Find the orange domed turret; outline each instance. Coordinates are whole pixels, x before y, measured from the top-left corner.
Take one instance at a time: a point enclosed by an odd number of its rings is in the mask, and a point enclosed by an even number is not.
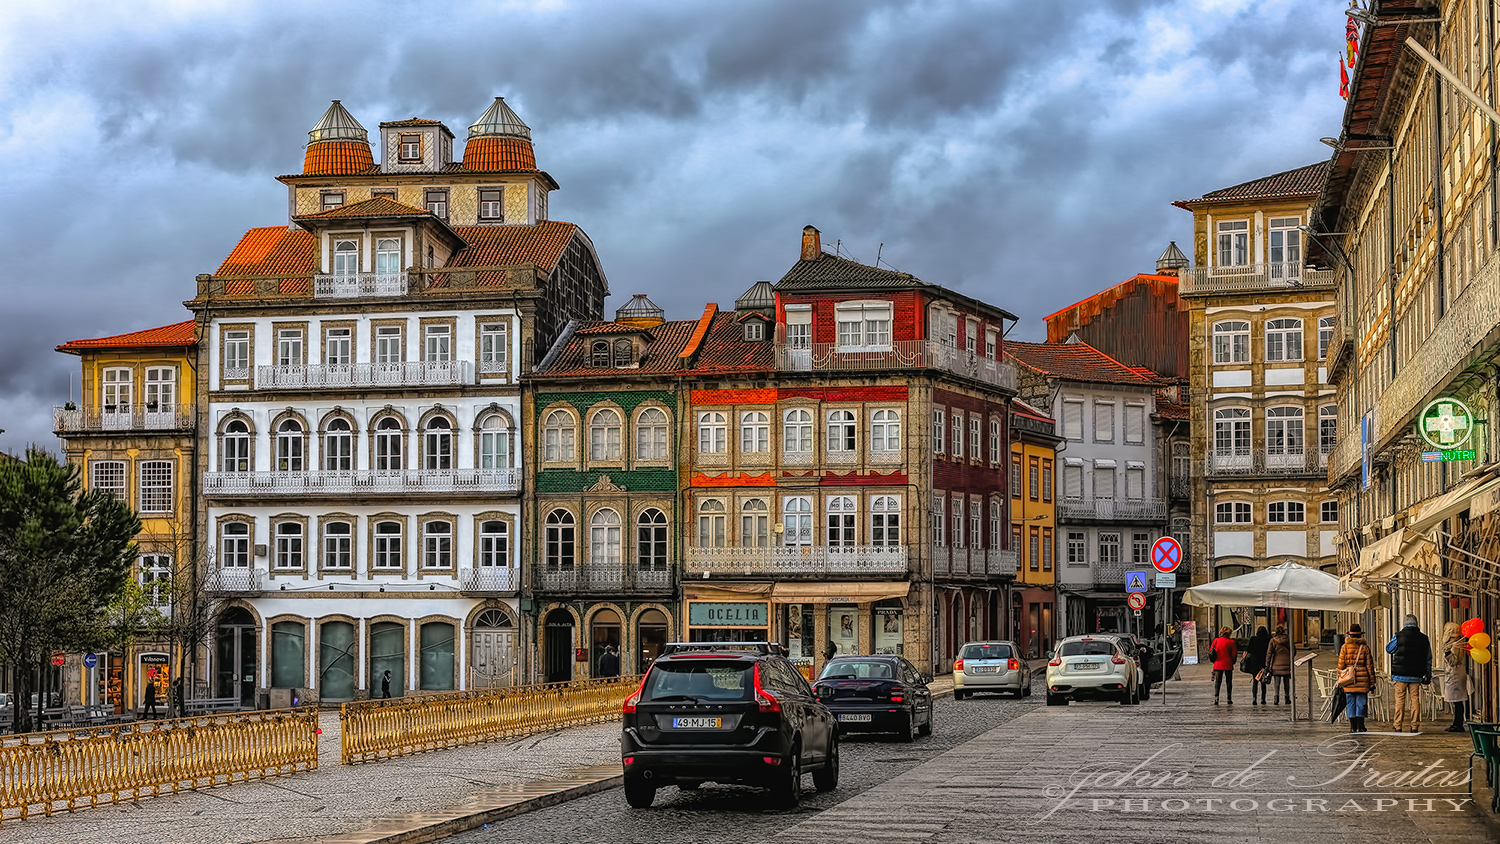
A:
[[[331,105],[309,134],[309,141],[305,155],[303,175],[344,175],[361,173],[375,166],[365,128],[342,106],[339,100],[333,100]]]
[[[471,125],[462,163],[466,170],[481,172],[508,170],[535,170],[536,166],[529,128],[505,103],[502,97],[497,96],[492,104],[475,124]]]

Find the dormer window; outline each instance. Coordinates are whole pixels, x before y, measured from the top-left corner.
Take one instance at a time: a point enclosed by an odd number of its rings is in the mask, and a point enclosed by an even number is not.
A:
[[[764,328],[763,323],[759,320],[753,319],[744,322],[744,339],[747,341],[759,341],[763,339],[764,335]]]
[[[345,204],[345,194],[341,191],[326,191],[321,194],[321,205],[323,211],[328,211],[340,207]]]
[[[503,188],[480,188],[479,193],[479,219],[488,222],[503,222]]]
[[[430,189],[425,191],[425,208],[439,218],[446,221],[448,217],[448,191],[444,189]]]
[[[591,348],[591,365],[595,367],[608,367],[610,364],[609,345],[606,341],[600,340],[592,343]]]
[[[615,341],[614,346],[614,365],[617,367],[631,367],[635,362],[633,358],[633,345],[629,339],[622,338]]]
[[[421,136],[418,132],[399,135],[399,161],[405,163],[415,163],[422,161],[422,149]]]
[[[397,191],[394,189],[377,189],[372,191],[372,198],[383,198],[395,201],[397,198]]]

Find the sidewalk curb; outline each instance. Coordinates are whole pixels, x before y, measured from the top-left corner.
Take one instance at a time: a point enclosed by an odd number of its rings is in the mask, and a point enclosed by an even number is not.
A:
[[[554,806],[620,786],[623,781],[623,774],[611,776],[497,807],[473,812],[415,828],[386,835],[375,833],[362,834],[357,831],[320,839],[325,842],[360,842],[364,844],[424,844],[537,810]]]

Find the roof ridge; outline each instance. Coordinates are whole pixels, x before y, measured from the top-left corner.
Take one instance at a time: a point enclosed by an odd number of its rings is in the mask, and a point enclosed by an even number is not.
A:
[[[717,313],[718,307],[717,303],[710,302],[705,307],[704,311],[697,324],[684,349],[678,356],[680,368],[690,368],[692,360],[696,355]]]

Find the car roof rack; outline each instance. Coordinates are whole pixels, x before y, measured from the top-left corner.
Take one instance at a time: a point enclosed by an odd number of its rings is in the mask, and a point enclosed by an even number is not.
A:
[[[785,651],[779,642],[757,641],[759,642],[675,642],[665,644],[661,651],[661,656],[666,656],[691,651],[742,651],[754,649],[756,653],[764,655],[785,655]]]

